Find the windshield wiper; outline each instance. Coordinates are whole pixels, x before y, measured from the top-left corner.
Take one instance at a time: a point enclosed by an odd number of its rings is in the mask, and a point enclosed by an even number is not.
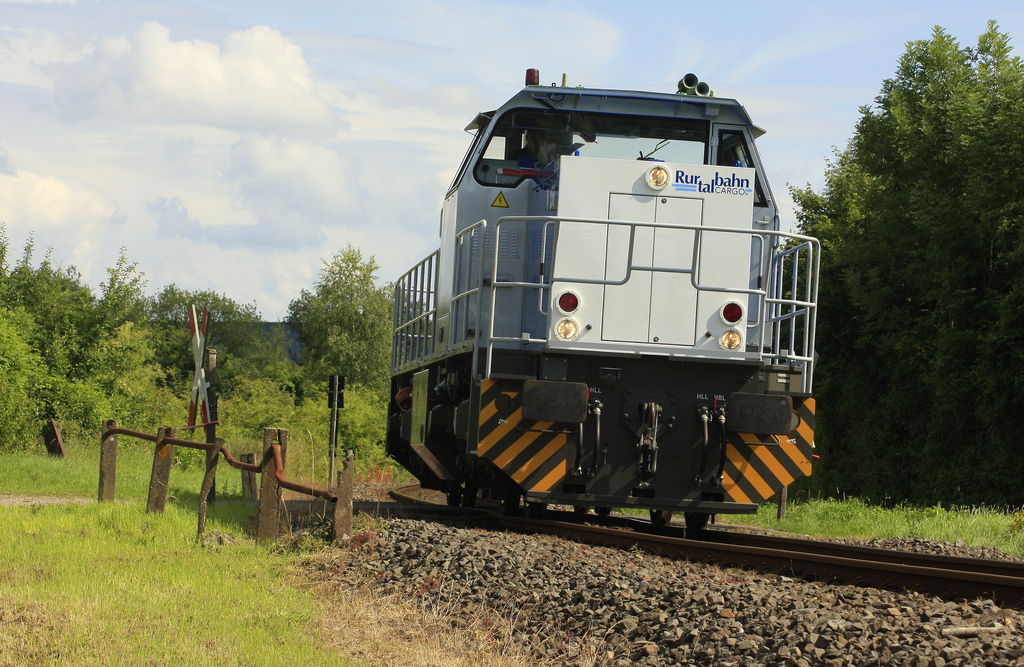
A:
[[[646,160],[650,159],[650,156],[668,144],[670,140],[663,139],[656,145],[652,151],[645,156],[641,150],[640,152],[640,156],[637,160]]]

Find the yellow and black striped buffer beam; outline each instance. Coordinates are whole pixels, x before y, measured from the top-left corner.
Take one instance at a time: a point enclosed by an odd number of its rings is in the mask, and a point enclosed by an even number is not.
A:
[[[569,434],[565,425],[553,422],[524,420],[522,416],[522,383],[517,381],[486,379],[481,384],[481,393],[477,455],[491,461],[528,492],[542,493],[555,490],[567,475]]]
[[[760,503],[801,477],[811,475],[812,466],[815,407],[815,400],[810,398],[803,399],[793,398],[793,410],[798,419],[797,427],[787,435],[739,433],[729,433],[726,449],[726,462],[723,473],[723,489],[728,500],[740,503]]]

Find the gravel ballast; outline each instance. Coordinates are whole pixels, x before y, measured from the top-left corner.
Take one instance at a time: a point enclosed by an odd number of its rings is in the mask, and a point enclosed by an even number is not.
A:
[[[529,647],[540,663],[590,665],[906,665],[936,667],[948,665],[1014,665],[1024,663],[1024,619],[1019,611],[999,608],[990,600],[950,601],[923,594],[802,581],[782,576],[667,559],[640,551],[588,546],[554,537],[503,532],[462,520],[389,519],[354,535],[317,566],[321,580],[336,577],[381,594],[405,596],[428,609],[442,610],[453,626],[466,626],[479,621]],[[888,540],[871,546],[900,547],[976,556],[979,552],[940,543]]]

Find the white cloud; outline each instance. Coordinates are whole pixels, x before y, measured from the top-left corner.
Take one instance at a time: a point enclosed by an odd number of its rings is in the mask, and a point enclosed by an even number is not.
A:
[[[318,226],[347,217],[351,210],[358,188],[358,170],[353,160],[330,148],[306,141],[247,134],[232,149],[229,177],[236,182],[240,197],[259,219],[269,222],[279,219],[291,219],[289,234],[301,239]]]
[[[16,245],[19,239],[33,237],[37,247],[58,247],[57,262],[74,265],[86,273],[106,250],[107,231],[124,221],[113,198],[96,188],[75,179],[64,179],[21,171],[12,174],[0,174],[0,221],[6,225],[8,238]]]
[[[301,49],[275,30],[262,25],[228,35],[221,46],[204,40],[173,41],[167,28],[156,22],[147,22],[130,38],[104,38],[97,41],[89,55],[78,62],[54,66],[55,99],[59,112],[67,119],[111,116],[151,122],[191,123],[237,129],[259,128],[283,131],[323,131],[337,126],[337,114],[321,98]]]
[[[8,28],[0,28],[0,82],[22,86],[49,89],[52,84],[51,77],[46,70],[54,64],[71,63],[81,60],[85,54],[84,45],[79,41],[36,31],[21,31]]]

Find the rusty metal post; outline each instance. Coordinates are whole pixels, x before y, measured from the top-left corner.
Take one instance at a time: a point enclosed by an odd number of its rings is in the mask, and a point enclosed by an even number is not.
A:
[[[208,451],[207,462],[207,467],[200,493],[198,527],[197,532],[200,537],[205,534],[205,530],[207,506],[208,500],[212,500],[216,469],[222,447],[224,446],[224,438],[215,438],[214,447]]]
[[[147,504],[147,512],[158,513],[163,513],[165,507],[171,466],[173,462],[173,446],[159,441],[166,437],[176,438],[176,428],[170,427],[160,427],[157,432],[157,442],[155,446],[149,493]]]
[[[777,512],[777,520],[781,520],[785,519],[786,513],[786,508],[788,492],[788,486],[784,486],[780,494],[779,502]]]
[[[285,473],[287,459],[289,430],[279,428],[277,431],[277,440],[280,446],[280,455],[282,475]],[[291,521],[287,506],[283,501],[283,490],[279,487],[278,491],[279,507],[279,520],[281,524],[288,526],[290,531]]]
[[[208,391],[208,408],[210,425],[205,427],[206,443],[216,445],[217,441],[216,434],[216,425],[218,409],[218,398],[216,388],[216,375],[217,353],[216,349],[208,349],[207,354],[207,380],[209,384]],[[213,466],[213,476],[211,481],[208,496],[208,502],[216,502],[216,465],[221,447],[217,446],[206,451],[207,475]],[[204,485],[207,483],[204,478]]]
[[[257,531],[257,542],[272,542],[276,540],[279,530],[280,489],[276,476],[276,465],[271,446],[279,435],[278,429],[264,428],[263,453]]]
[[[109,433],[110,431],[118,428],[118,420],[105,420],[102,425],[101,436],[100,467],[100,472],[98,496],[98,502],[108,502],[115,500],[116,467],[118,440],[118,435]]]
[[[289,431],[286,429],[277,429],[277,441],[280,445],[281,451],[281,460],[282,470],[283,472],[286,466],[288,445],[288,437]]]
[[[332,539],[336,541],[345,535],[351,536],[353,531],[353,498],[354,476],[354,450],[348,450],[343,466],[343,470],[339,474],[339,485],[336,491],[337,499],[335,503],[332,530]]]

